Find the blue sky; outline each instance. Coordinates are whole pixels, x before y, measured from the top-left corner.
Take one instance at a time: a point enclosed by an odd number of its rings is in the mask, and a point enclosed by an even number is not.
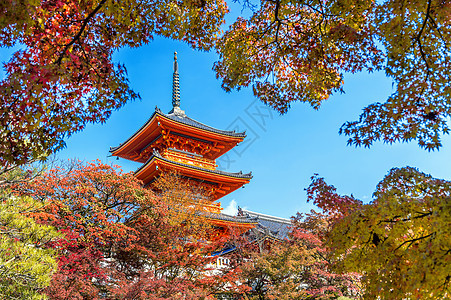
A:
[[[77,158],[86,161],[98,159],[104,162],[118,164],[126,171],[134,171],[139,165],[125,160],[108,157],[110,146],[115,146],[124,141],[139,128],[151,116],[156,105],[165,112],[169,112],[171,105],[173,52],[178,51],[181,92],[181,107],[188,116],[208,125],[221,129],[234,129],[247,130],[248,137],[244,143],[228,153],[228,158],[217,161],[222,169],[233,172],[253,172],[253,178],[249,184],[220,200],[224,208],[234,203],[253,211],[287,218],[298,212],[308,212],[313,206],[307,203],[304,189],[309,185],[311,176],[316,173],[325,178],[328,183],[335,185],[340,193],[351,194],[366,202],[370,201],[376,185],[392,167],[412,166],[439,178],[451,179],[451,139],[448,135],[443,138],[443,146],[440,151],[428,152],[419,148],[416,143],[400,143],[392,145],[377,143],[369,149],[346,146],[347,137],[338,135],[338,129],[344,122],[357,119],[364,106],[377,101],[384,101],[392,91],[391,81],[382,73],[346,75],[344,88],[346,93],[334,95],[316,112],[307,104],[295,103],[286,115],[281,116],[255,99],[250,89],[227,93],[220,88],[221,82],[216,79],[211,65],[218,59],[217,54],[194,51],[183,43],[157,37],[152,43],[136,49],[122,49],[115,56],[115,60],[126,65],[132,88],[141,95],[142,100],[128,103],[122,109],[115,111],[106,123],[90,125],[84,130],[67,139],[67,147],[57,154],[60,159]],[[1,49],[0,56],[2,62],[8,60],[12,49]]]

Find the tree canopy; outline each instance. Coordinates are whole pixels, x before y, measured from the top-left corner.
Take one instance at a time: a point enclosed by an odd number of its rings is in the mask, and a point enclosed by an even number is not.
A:
[[[394,93],[386,99],[366,107],[357,121],[345,122],[339,132],[349,136],[348,144],[370,147],[378,139],[388,143],[416,140],[420,147],[433,151],[441,146],[441,136],[448,133],[451,114],[451,50],[451,5],[449,1],[351,0],[316,1],[268,0],[242,3],[251,10],[250,18],[240,17],[224,32],[220,32],[228,9],[225,1],[197,0],[176,1],[104,0],[71,1],[49,0],[8,0],[0,3],[0,47],[21,46],[5,65],[6,77],[0,81],[0,167],[6,170],[13,165],[44,157],[64,146],[64,139],[92,122],[104,122],[113,110],[140,96],[129,87],[125,66],[113,63],[112,54],[120,47],[139,47],[158,35],[185,42],[195,49],[204,50],[216,49],[220,56],[214,67],[225,91],[251,86],[257,98],[284,114],[294,101],[307,102],[316,109],[335,92],[342,92],[345,73],[382,71],[393,80]],[[172,200],[173,193],[156,195],[141,187],[131,174],[123,174],[108,166],[97,163],[53,170],[38,179],[17,184],[14,196],[0,194],[0,228],[4,234],[0,240],[0,271],[5,275],[0,282],[0,293],[39,298],[55,267],[54,254],[60,250],[57,270],[45,292],[51,298],[114,296],[118,298],[198,297],[211,298],[213,293],[238,278],[232,272],[213,277],[205,275],[212,258],[206,255],[221,245],[200,243],[206,236],[203,225],[186,218],[198,209],[187,201],[171,211],[162,199]],[[450,182],[433,178],[412,168],[392,169],[378,186],[372,203],[365,204],[351,196],[341,196],[321,178],[314,177],[307,195],[330,216],[330,231],[326,237],[340,271],[361,273],[366,298],[406,298],[440,299],[449,295],[450,225]],[[332,273],[320,274],[317,265],[329,267],[329,261],[323,258],[323,243],[310,244],[317,236],[299,226],[297,244],[259,256],[245,270],[249,274],[256,270],[262,279],[276,284],[274,289],[261,291],[270,295],[282,295],[289,289],[301,297],[305,291],[292,289],[300,282],[292,281],[307,271],[322,284],[317,289],[329,288],[328,279],[336,279]],[[53,243],[53,238],[61,236],[65,237]],[[297,264],[306,256],[306,264]],[[126,288],[117,289],[118,281]],[[191,200],[199,197],[190,193]]]
[[[323,101],[335,92],[342,91],[345,73],[380,70],[393,80],[394,91],[385,102],[381,99],[363,110],[359,120],[344,123],[339,132],[349,136],[348,144],[370,146],[374,141],[381,140],[388,143],[417,140],[420,147],[431,150],[441,147],[440,136],[449,132],[448,119],[451,114],[451,91],[449,83],[451,76],[451,4],[447,1],[434,0],[416,1],[388,0],[384,1],[360,0],[345,1],[341,0],[327,1],[305,0],[300,1],[282,0],[263,0],[256,3],[245,1],[250,6],[255,5],[250,18],[238,18],[221,38],[217,45],[220,59],[214,66],[225,90],[252,86],[255,95],[281,113],[286,113],[293,101],[307,102],[317,109]]]
[[[339,195],[333,186],[327,185],[321,177],[314,177],[308,191],[309,199],[314,201],[319,207],[331,213],[335,218],[327,238],[333,254],[338,259],[336,266],[339,270],[347,272],[361,272],[364,286],[365,298],[370,299],[444,299],[450,296],[450,281],[451,275],[449,265],[451,257],[451,182],[434,178],[413,168],[408,167],[399,169],[395,168],[378,184],[372,203],[363,204],[352,197]]]
[[[5,65],[6,77],[0,81],[0,125],[3,129],[0,133],[0,165],[21,164],[33,158],[41,158],[63,147],[65,138],[82,129],[90,122],[104,122],[114,109],[118,109],[128,101],[139,98],[139,94],[130,89],[125,66],[113,63],[112,56],[114,51],[122,47],[138,47],[158,36],[184,41],[196,49],[209,50],[215,47],[221,57],[214,67],[226,90],[251,86],[256,96],[282,113],[286,112],[293,101],[308,102],[316,109],[333,93],[342,91],[345,72],[383,70],[393,81],[396,90],[389,98],[366,107],[357,121],[346,122],[339,131],[349,137],[349,144],[368,146],[378,140],[389,142],[417,140],[421,147],[431,150],[441,147],[440,137],[449,131],[447,120],[451,114],[450,83],[450,23],[451,5],[446,1],[436,0],[404,2],[400,0],[372,1],[263,0],[254,2],[245,0],[242,5],[251,9],[250,18],[239,17],[225,33],[220,30],[228,10],[226,1],[197,0],[177,1],[130,0],[126,2],[113,0],[66,1],[53,0],[37,1],[33,0],[19,1],[7,0],[0,3],[0,47],[21,46]]]
[[[217,259],[210,254],[223,248],[225,240],[217,239],[207,243],[212,229],[200,214],[199,206],[193,206],[193,199],[199,196],[199,191],[191,188],[174,174],[163,175],[154,184],[162,188],[162,192],[156,194],[149,189],[145,189],[132,173],[122,173],[118,168],[96,162],[84,164],[79,162],[74,162],[68,165],[53,168],[33,180],[14,186],[13,192],[20,197],[31,196],[42,204],[40,208],[30,212],[30,216],[39,223],[53,226],[65,237],[47,246],[48,251],[58,250],[58,267],[51,280],[44,283],[48,285],[43,291],[51,299],[200,299],[213,299],[213,294],[226,286],[234,291],[235,273],[233,269],[225,268],[218,272],[211,272],[211,263]]]
[[[43,204],[39,201],[26,196],[17,196],[12,193],[11,185],[32,180],[38,173],[37,169],[26,172],[16,168],[5,172],[0,172],[0,295],[1,299],[46,299],[42,292],[50,283],[53,274],[57,268],[56,260],[58,252],[48,246],[64,237],[54,227],[37,222],[30,215],[43,208]]]
[[[0,2],[0,47],[17,45],[21,47],[4,66],[7,76],[0,81],[0,154],[0,166],[15,163],[24,163],[31,159],[42,157],[64,146],[64,138],[82,129],[90,122],[104,122],[110,115],[112,110],[120,108],[124,103],[140,97],[129,86],[125,66],[112,63],[112,53],[120,47],[137,47],[148,42],[158,35],[184,41],[194,48],[208,50],[213,46],[213,38],[223,23],[227,7],[224,1],[142,1],[90,0],[86,1],[34,0],[16,1],[8,0]]]
[[[28,197],[12,197],[2,198],[0,202],[0,278],[0,297],[4,299],[44,299],[43,291],[50,283],[53,274],[56,270],[56,263],[57,251],[46,246],[53,241],[59,239],[62,235],[58,234],[54,228],[50,226],[39,224],[33,219],[26,215],[41,208],[42,205],[39,202]]]
[[[357,272],[341,274],[334,272],[332,268],[334,260],[332,252],[327,249],[323,239],[328,227],[328,216],[313,212],[306,214],[298,214],[292,218],[292,225],[288,239],[284,241],[273,241],[267,249],[257,250],[258,247],[246,247],[243,256],[248,258],[242,266],[243,271],[240,277],[244,283],[251,288],[246,293],[249,299],[285,299],[289,300],[302,299],[322,300],[333,299],[344,296],[348,296],[355,299],[359,298],[361,294],[359,280],[360,276]]]

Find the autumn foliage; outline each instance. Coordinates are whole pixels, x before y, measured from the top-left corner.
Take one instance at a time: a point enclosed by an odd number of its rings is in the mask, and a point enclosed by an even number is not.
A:
[[[392,79],[394,91],[387,99],[368,99],[376,102],[364,108],[358,120],[344,123],[339,131],[349,137],[348,144],[368,147],[378,140],[388,143],[417,140],[420,147],[430,150],[438,149],[441,145],[441,135],[449,133],[449,121],[451,102],[449,79],[451,70],[451,51],[448,44],[451,39],[450,13],[451,7],[449,1],[434,0],[422,1],[410,1],[392,0],[384,1],[358,0],[344,1],[340,0],[322,1],[261,0],[257,1],[244,1],[244,5],[251,8],[249,18],[239,17],[218,41],[217,48],[220,58],[214,67],[226,90],[252,87],[255,96],[284,114],[295,101],[306,102],[316,109],[333,93],[342,92],[346,73],[381,70]]]
[[[226,91],[252,86],[255,96],[284,114],[295,100],[305,102],[317,109],[331,94],[343,91],[344,74],[365,71],[383,70],[392,80],[396,91],[384,102],[380,99],[365,108],[357,121],[345,122],[339,132],[349,136],[348,144],[368,147],[379,140],[389,143],[416,140],[421,147],[432,151],[441,147],[441,135],[449,132],[448,120],[451,104],[449,83],[451,55],[449,45],[451,38],[450,21],[451,5],[446,1],[435,0],[406,2],[401,0],[377,1],[363,0],[341,1],[285,1],[279,0],[243,1],[243,7],[251,9],[250,18],[238,17],[225,33],[221,31],[228,10],[226,1],[195,0],[181,1],[129,1],[125,3],[113,0],[64,1],[56,0],[36,1],[32,0],[19,1],[7,0],[0,3],[0,47],[21,46],[5,65],[6,76],[0,82],[0,166],[23,164],[32,159],[41,159],[64,146],[64,139],[93,122],[105,122],[113,110],[121,108],[127,101],[140,98],[129,86],[125,65],[113,63],[112,57],[115,50],[124,47],[138,47],[149,42],[157,35],[185,42],[195,49],[205,50],[216,49],[220,57],[214,68]]]
[[[359,1],[358,5],[343,5],[338,1],[312,1],[278,1],[262,1],[249,19],[240,17],[233,23],[217,45],[221,60],[214,65],[218,75],[223,81],[223,87],[228,90],[245,86],[252,86],[254,92],[262,101],[283,113],[287,112],[292,101],[300,101],[310,103],[315,109],[334,92],[342,89],[343,81],[342,71],[353,72],[378,69],[383,60],[372,35],[372,29],[367,22],[370,13],[368,9],[373,1]]]
[[[329,251],[324,242],[324,236],[328,229],[328,217],[313,211],[307,215],[299,214],[292,218],[292,225],[288,240],[283,241],[273,240],[266,249],[246,247],[242,255],[246,258],[242,266],[243,271],[241,275],[242,281],[251,288],[246,292],[248,299],[336,299],[341,296],[347,296],[355,298],[361,297],[360,275],[356,273],[350,273],[342,274],[334,272],[333,267],[334,262],[333,253]]]
[[[129,247],[137,238],[135,230],[123,223],[141,203],[153,201],[153,196],[148,190],[143,190],[131,174],[120,174],[112,167],[96,163],[83,164],[75,162],[64,167],[56,167],[35,180],[21,185],[15,189],[22,194],[29,195],[45,204],[44,209],[34,214],[34,218],[39,222],[51,225],[64,234],[65,238],[54,244],[54,248],[60,251],[58,270],[54,275],[46,294],[54,299],[81,298],[85,297],[94,298],[98,297],[102,287],[105,283],[110,267],[108,262],[114,249],[120,246]]]
[[[196,299],[212,299],[214,293],[223,289],[226,285],[233,290],[234,272],[227,268],[218,272],[211,272],[210,263],[216,259],[210,255],[224,246],[224,240],[208,241],[211,228],[199,212],[193,211],[193,199],[200,196],[198,190],[194,195],[185,182],[173,174],[162,175],[157,184],[164,189],[156,194],[142,187],[139,181],[130,173],[123,173],[115,167],[104,165],[98,162],[85,164],[74,162],[67,166],[54,168],[37,179],[15,187],[16,194],[29,195],[45,204],[43,208],[31,214],[37,222],[52,225],[65,237],[55,242],[50,247],[59,251],[58,269],[45,293],[51,299]],[[165,193],[169,193],[172,198],[170,202]],[[175,195],[183,195],[177,202]]]
[[[214,294],[223,293],[245,296],[251,299],[333,299],[342,295],[357,296],[359,277],[354,274],[338,275],[331,270],[332,255],[325,247],[323,240],[327,228],[328,217],[314,213],[294,218],[289,240],[271,243],[263,252],[243,236],[233,235],[233,229],[228,230],[228,236],[214,234],[218,229],[208,223],[209,212],[205,208],[209,198],[203,189],[173,173],[163,173],[150,190],[142,187],[140,182],[130,173],[122,173],[118,168],[95,162],[86,164],[74,161],[54,168],[32,179],[12,184],[12,190],[16,197],[31,197],[42,205],[27,214],[36,222],[58,230],[60,238],[47,241],[42,250],[57,254],[58,266],[47,285],[36,290],[54,299],[214,299]],[[228,255],[229,264],[219,268],[215,267],[216,254],[227,247],[235,247],[235,251]]]
[[[444,180],[436,179],[413,168],[407,167],[399,169],[392,169],[389,173],[378,185],[372,203],[359,205],[354,198],[337,194],[334,187],[326,185],[322,178],[314,177],[308,192],[320,207],[328,211],[334,208],[341,217],[335,219],[327,236],[327,244],[331,249],[336,261],[335,266],[337,270],[348,272],[361,272],[365,299],[442,299],[449,298],[450,276],[449,262],[451,258],[450,219],[451,208],[450,195],[451,182]],[[322,199],[329,199],[325,203]]]
[[[158,209],[141,209],[127,224],[138,232],[138,240],[129,257],[127,251],[118,251],[117,255],[119,260],[131,258],[130,265],[134,267],[128,270],[115,291],[121,297],[129,299],[215,299],[214,294],[227,288],[230,292],[239,289],[235,286],[236,276],[234,270],[227,268],[215,270],[212,264],[216,261],[216,257],[212,256],[213,253],[222,249],[227,239],[212,239],[212,234],[216,229],[211,226],[205,216],[207,212],[203,203],[208,202],[204,191],[199,187],[181,178],[175,173],[170,172],[162,174],[152,187],[158,200]]]
[[[113,0],[63,1],[58,0],[22,1],[7,0],[0,3],[0,48],[20,45],[21,49],[16,51],[5,65],[6,77],[0,81],[0,154],[0,167],[10,164],[22,164],[34,158],[41,158],[64,146],[64,138],[84,128],[88,122],[105,122],[113,110],[120,108],[128,101],[140,98],[129,86],[125,66],[112,61],[113,52],[120,47],[137,47],[149,42],[156,35],[184,41],[194,48],[208,50],[213,44],[212,38],[218,32],[227,9],[224,1],[129,1],[125,3]]]
[[[173,174],[165,174],[154,185],[155,192],[145,189],[132,175],[98,162],[85,164],[78,162],[54,168],[37,177],[21,171],[14,173],[14,166],[45,157],[64,146],[64,139],[93,122],[105,122],[113,110],[140,96],[129,87],[125,65],[113,63],[113,52],[122,47],[138,47],[158,36],[184,41],[194,49],[209,50],[215,47],[220,57],[214,68],[226,91],[251,86],[257,98],[284,114],[294,101],[306,102],[316,109],[333,94],[343,91],[345,73],[383,71],[393,82],[393,95],[365,107],[358,120],[344,123],[340,129],[351,145],[370,147],[376,141],[392,142],[416,140],[420,147],[433,151],[441,146],[441,135],[449,133],[451,58],[451,3],[439,0],[387,1],[353,0],[314,1],[268,0],[241,2],[250,10],[250,18],[240,17],[224,32],[220,32],[228,9],[224,0],[150,1],[89,0],[85,1],[36,0],[0,1],[0,47],[21,46],[4,65],[6,76],[0,80],[0,238],[0,297],[40,299],[45,294],[52,299],[212,299],[214,293],[226,290],[257,299],[332,299],[343,295],[371,299],[442,299],[450,297],[450,182],[433,178],[412,168],[393,169],[378,185],[372,203],[365,204],[352,196],[342,196],[322,178],[314,176],[306,196],[324,212],[295,216],[289,241],[275,242],[267,251],[249,251],[248,243],[235,253],[229,267],[213,271],[214,253],[228,243],[242,241],[241,237],[229,237],[229,241],[211,238],[216,229],[210,226],[204,206],[209,195]]]
[[[18,256],[14,263],[23,270],[9,275],[19,278],[28,272],[40,276],[41,283],[27,280],[28,288],[13,291],[18,295],[45,293],[51,299],[214,299],[215,294],[224,292],[253,299],[334,299],[341,296],[371,299],[378,297],[385,299],[403,298],[444,299],[449,293],[450,203],[450,182],[437,179],[411,168],[393,169],[378,186],[372,203],[365,204],[351,196],[341,196],[320,177],[314,176],[307,192],[308,198],[324,210],[324,214],[313,212],[294,216],[289,239],[284,241],[273,240],[268,247],[261,249],[243,236],[229,236],[225,239],[212,239],[212,233],[217,229],[209,225],[207,213],[202,202],[208,199],[199,188],[174,174],[164,174],[153,185],[154,192],[143,188],[134,176],[98,162],[85,164],[73,162],[65,166],[54,168],[40,176],[9,183],[11,196],[18,203],[3,199],[1,205],[7,209],[0,217],[1,229],[16,237],[17,228],[28,221],[29,233],[23,231],[18,241],[2,238],[2,244],[9,243],[20,250],[39,236],[36,253],[27,252],[28,259],[44,260],[49,267],[45,270],[34,269]],[[213,254],[231,245],[237,249],[228,256],[230,263],[222,268],[214,268],[216,258]],[[58,268],[53,273],[52,268],[52,255],[57,258]],[[15,212],[7,206],[31,207]],[[18,219],[11,223],[14,213]],[[11,290],[0,290],[8,294]]]

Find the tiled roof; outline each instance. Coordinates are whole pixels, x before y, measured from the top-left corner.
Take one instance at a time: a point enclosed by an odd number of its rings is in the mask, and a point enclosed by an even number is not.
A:
[[[195,120],[190,118],[183,113],[178,113],[172,112],[168,114],[164,114],[160,109],[156,108],[156,113],[157,113],[174,121],[181,123],[201,129],[221,134],[236,137],[242,137],[242,138],[246,137],[246,136],[245,132],[241,132],[229,131],[217,129],[199,122]]]
[[[250,219],[256,220],[258,224],[255,229],[266,235],[281,240],[288,239],[288,233],[290,232],[291,222],[289,219],[287,219],[271,216],[249,211],[239,208],[238,215],[242,217],[246,217]]]
[[[245,216],[231,216],[226,214],[220,213],[207,213],[204,215],[208,218],[217,220],[228,221],[237,223],[252,224],[257,224],[256,220]]]
[[[237,172],[235,173],[227,172],[219,170],[212,170],[203,168],[196,166],[173,161],[165,158],[160,155],[158,151],[154,151],[152,156],[148,159],[148,161],[138,168],[135,172],[135,174],[137,173],[147,165],[152,159],[156,157],[161,160],[178,165],[211,173],[228,176],[231,177],[242,178],[251,179],[252,177],[252,172],[248,173]]]
[[[190,118],[183,113],[179,113],[171,111],[170,113],[164,114],[160,109],[156,107],[154,112],[147,121],[143,124],[139,130],[138,130],[130,137],[123,143],[118,146],[114,147],[110,147],[110,152],[113,152],[120,148],[121,146],[126,144],[130,140],[139,132],[145,128],[150,121],[156,116],[154,115],[159,115],[165,117],[169,119],[177,122],[204,130],[216,133],[233,137],[246,138],[246,132],[239,132],[223,130],[217,129],[204,124]]]

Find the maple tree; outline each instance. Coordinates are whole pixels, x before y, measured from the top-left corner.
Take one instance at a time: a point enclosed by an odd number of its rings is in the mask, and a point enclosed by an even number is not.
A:
[[[451,114],[451,97],[449,81],[451,74],[451,51],[449,45],[451,38],[451,3],[442,0],[415,1],[389,0],[383,1],[363,0],[339,0],[327,1],[305,0],[300,1],[282,0],[244,1],[252,10],[249,18],[239,17],[219,40],[217,46],[220,59],[214,67],[226,91],[252,86],[255,95],[281,113],[286,113],[293,101],[307,102],[317,109],[333,92],[342,92],[344,73],[381,70],[394,81],[395,92],[384,102],[380,101],[365,108],[358,121],[346,122],[339,132],[349,136],[348,144],[369,146],[378,139],[388,142],[417,140],[420,146],[430,150],[441,147],[440,136],[449,132],[447,121]]]
[[[163,173],[152,185],[158,199],[159,210],[149,210],[143,207],[128,224],[138,232],[138,241],[132,251],[135,254],[130,256],[132,269],[125,272],[128,276],[124,277],[115,290],[119,298],[134,299],[215,299],[214,294],[224,290],[226,286],[229,291],[238,290],[235,286],[236,275],[232,267],[225,267],[221,269],[215,269],[213,265],[216,260],[211,254],[223,248],[227,239],[219,238],[214,235],[215,230],[208,221],[208,211],[204,204],[209,202],[205,191],[202,187],[184,179],[174,172]],[[128,254],[121,250],[117,255],[122,258]]]
[[[306,260],[311,258],[299,246],[273,244],[270,251],[256,252],[251,254],[245,264],[242,266],[243,272],[242,276],[243,282],[251,288],[246,294],[249,299],[304,299],[308,294],[302,287],[302,278],[296,273],[299,269],[308,264]]]
[[[113,51],[121,47],[137,47],[152,40],[156,35],[184,41],[194,48],[208,50],[212,45],[214,35],[218,33],[227,9],[225,2],[207,0],[203,1],[191,0],[181,2],[167,1],[135,1],[97,0],[75,1],[45,0],[41,1],[30,0],[20,1],[9,0],[0,2],[0,47],[20,45],[21,49],[16,51],[5,65],[6,76],[0,83],[0,154],[0,166],[24,163],[34,158],[41,158],[64,146],[64,138],[84,128],[87,122],[104,122],[110,115],[112,110],[120,108],[126,101],[139,98],[138,94],[129,88],[125,66],[111,62]]]
[[[398,0],[381,1],[303,1],[271,0],[254,3],[245,0],[244,5],[253,8],[251,18],[239,17],[223,36],[220,29],[228,9],[225,1],[197,0],[177,1],[137,1],[119,2],[115,0],[62,1],[58,0],[35,1],[31,0],[19,1],[7,0],[0,3],[0,47],[22,45],[5,65],[6,76],[0,83],[0,141],[0,165],[21,164],[33,158],[41,158],[64,146],[64,139],[85,127],[87,122],[104,122],[114,109],[118,109],[126,102],[140,96],[129,88],[125,66],[112,63],[112,53],[120,47],[139,47],[157,35],[183,41],[196,49],[208,50],[216,46],[221,58],[214,66],[226,90],[252,85],[255,93],[261,100],[282,112],[286,112],[292,101],[304,101],[316,108],[334,92],[342,90],[344,72],[383,70],[393,79],[397,91],[384,103],[375,103],[366,108],[358,121],[345,123],[339,131],[350,136],[349,144],[369,146],[378,139],[386,142],[418,140],[420,146],[430,150],[441,146],[440,135],[449,131],[446,121],[450,114],[449,81],[450,49],[449,51],[451,5],[446,1],[436,0],[405,2]]]
[[[315,177],[307,191],[309,200],[313,200],[318,206],[333,215],[334,219],[327,239],[334,255],[337,259],[336,268],[341,271],[361,273],[365,296],[368,299],[378,298],[383,299],[444,299],[450,297],[450,274],[449,263],[451,256],[451,240],[450,235],[451,221],[451,181],[436,179],[413,168],[393,168],[389,173],[378,185],[372,203],[364,204],[351,196],[342,196],[336,193],[335,187],[326,184],[323,178]]]
[[[98,163],[83,164],[75,161],[62,166],[57,166],[31,181],[14,186],[15,193],[32,197],[45,205],[31,216],[39,222],[51,225],[64,234],[64,238],[52,244],[51,248],[58,249],[60,253],[58,260],[58,268],[45,292],[50,299],[57,299],[98,298],[108,285],[108,275],[115,272],[110,260],[113,250],[120,245],[126,247],[136,240],[136,234],[134,230],[123,223],[141,203],[149,203],[154,198],[150,191],[142,189],[140,183],[129,173],[123,174],[112,167]]]
[[[331,222],[331,216],[318,213],[313,210],[309,213],[304,214],[298,213],[293,218],[293,227],[290,236],[290,240],[301,248],[308,250],[308,254],[312,257],[313,263],[308,264],[302,270],[303,282],[307,287],[307,294],[314,299],[333,299],[337,297],[343,297],[360,298],[361,294],[360,274],[356,272],[348,272],[341,274],[334,271],[333,266],[337,261],[335,254],[327,247],[325,237],[329,230],[329,225]]]
[[[299,213],[294,217],[288,241],[273,241],[269,247],[261,249],[248,248],[249,253],[244,252],[247,258],[242,266],[243,271],[240,278],[251,288],[247,293],[248,299],[336,299],[343,296],[360,297],[359,274],[355,273],[339,274],[332,271],[333,254],[326,247],[324,243],[324,236],[327,231],[329,222],[327,216],[312,211],[305,215]]]
[[[224,246],[224,240],[218,239],[210,241],[211,228],[202,216],[201,206],[192,200],[200,197],[200,191],[173,174],[163,175],[154,184],[160,187],[160,191],[156,194],[149,189],[145,189],[132,173],[123,173],[116,168],[96,162],[84,164],[79,162],[72,162],[67,166],[57,167],[45,173],[32,181],[15,186],[15,192],[19,195],[29,195],[45,204],[42,209],[31,214],[38,222],[52,225],[64,234],[64,238],[51,244],[51,248],[59,249],[58,269],[45,293],[51,299],[163,299],[200,299],[213,299],[213,294],[234,282],[236,278],[232,269],[227,268],[213,273],[211,264],[215,259],[211,254]]]

